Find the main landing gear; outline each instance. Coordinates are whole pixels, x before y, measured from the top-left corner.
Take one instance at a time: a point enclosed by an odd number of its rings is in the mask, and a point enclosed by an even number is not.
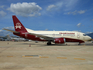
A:
[[[47,45],[51,45],[51,41],[48,41]]]

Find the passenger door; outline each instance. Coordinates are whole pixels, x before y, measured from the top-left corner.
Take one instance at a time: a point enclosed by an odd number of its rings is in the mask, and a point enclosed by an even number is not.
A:
[[[77,33],[77,37],[79,40],[80,36],[80,33]]]

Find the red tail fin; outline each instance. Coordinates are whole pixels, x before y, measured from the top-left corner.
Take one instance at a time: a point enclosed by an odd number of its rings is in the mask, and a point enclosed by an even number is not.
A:
[[[19,20],[14,14],[12,17],[13,19],[15,31],[21,32],[19,31],[23,32],[27,32],[27,31],[20,21]]]

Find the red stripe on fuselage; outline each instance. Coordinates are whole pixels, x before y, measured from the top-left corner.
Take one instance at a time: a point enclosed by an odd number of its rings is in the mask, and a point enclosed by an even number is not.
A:
[[[36,41],[45,41],[47,40],[43,40],[38,37],[36,37],[36,36],[24,33],[19,32],[21,33],[17,34],[19,33],[12,33],[15,35],[28,39]]]
[[[28,39],[36,41],[46,41],[48,40],[43,40],[39,38],[41,37],[37,37],[33,35],[29,34],[26,35],[25,31],[24,33],[20,32],[19,34],[17,33],[12,33],[15,35]],[[82,40],[69,38],[65,38],[66,42],[75,42],[84,43],[84,41]]]
[[[84,43],[84,41],[82,40],[69,38],[65,38],[66,42],[75,42]]]

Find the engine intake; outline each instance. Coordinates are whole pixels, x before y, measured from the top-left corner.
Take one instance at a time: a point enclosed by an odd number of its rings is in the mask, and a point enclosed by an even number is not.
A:
[[[54,43],[61,44],[65,43],[65,38],[56,38],[54,41]]]

